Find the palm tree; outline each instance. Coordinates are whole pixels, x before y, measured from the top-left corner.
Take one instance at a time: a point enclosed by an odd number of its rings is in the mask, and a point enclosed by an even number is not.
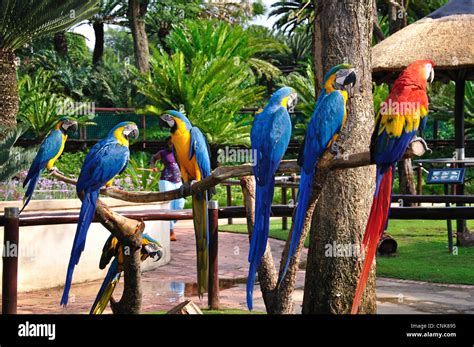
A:
[[[295,121],[293,122],[295,128],[293,132],[295,138],[302,141],[306,132],[307,125],[315,107],[315,102],[316,98],[315,93],[315,75],[311,63],[307,62],[304,74],[298,71],[290,73],[289,75],[281,78],[281,84],[294,88],[298,95],[298,102],[295,109],[297,112]]]
[[[166,109],[174,109],[179,110],[186,114],[192,123],[200,128],[206,136],[211,145],[250,145],[250,136],[251,116],[242,116],[238,113],[242,108],[255,104],[262,96],[264,88],[251,84],[252,78],[248,65],[242,61],[237,63],[234,59],[226,57],[218,57],[210,59],[202,53],[195,55],[188,64],[184,52],[180,51],[170,55],[162,50],[153,49],[150,61],[150,74],[142,73],[132,67],[136,79],[135,83],[139,92],[146,97],[148,105],[143,111],[147,114],[161,115]]]
[[[25,74],[18,81],[20,101],[19,111],[17,117],[19,123],[29,125],[30,130],[35,135],[37,142],[40,142],[47,134],[62,116],[67,116],[74,119],[81,125],[96,125],[89,120],[95,117],[85,109],[86,104],[77,104],[69,97],[54,92],[53,73],[40,68],[33,74]]]
[[[55,33],[69,28],[75,24],[90,17],[97,9],[97,0],[71,0],[67,1],[53,0],[38,1],[34,0],[1,0],[0,5],[0,12],[2,16],[0,23],[0,123],[12,128],[16,123],[16,115],[18,111],[18,95],[16,69],[17,64],[15,50],[20,48],[38,36]]]
[[[283,1],[278,1],[271,5],[272,10],[269,15],[269,17],[275,16],[279,16],[278,20],[275,22],[274,27],[283,31],[287,31],[291,34],[298,26],[305,26],[307,31],[311,30],[314,19],[314,5],[313,0],[303,0],[289,1],[285,0]]]
[[[188,65],[197,55],[203,54],[209,59],[219,57],[232,59],[236,62],[241,61],[248,65],[255,76],[277,77],[280,73],[279,69],[268,61],[260,58],[261,55],[267,55],[272,52],[276,53],[284,51],[285,46],[273,38],[265,37],[261,35],[255,35],[255,31],[251,28],[246,30],[238,25],[231,25],[225,22],[221,22],[210,20],[193,21],[189,20],[182,25],[174,29],[169,35],[166,41],[169,48],[174,52],[183,52]]]
[[[430,104],[430,118],[435,121],[454,122],[454,105],[455,83],[452,81],[447,84],[443,84],[438,86],[433,86],[433,90],[430,94],[431,99]],[[471,137],[474,135],[474,83],[470,81],[466,81],[465,84],[464,108],[465,128],[465,135]]]
[[[95,38],[95,43],[93,53],[93,65],[96,66],[102,59],[103,54],[104,50],[104,28],[105,24],[122,24],[117,19],[126,15],[126,5],[125,0],[100,0],[100,10],[90,20],[94,30]]]
[[[25,133],[28,129],[28,125],[24,124],[18,124],[18,126],[13,128],[0,125],[0,133],[4,135],[0,140],[0,183],[8,180],[19,172],[25,170],[27,170],[37,153],[37,146],[33,146],[27,149],[22,148],[15,145],[19,137]]]

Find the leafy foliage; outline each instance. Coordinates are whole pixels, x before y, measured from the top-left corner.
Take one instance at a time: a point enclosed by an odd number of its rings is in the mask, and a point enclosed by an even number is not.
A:
[[[40,1],[32,0],[24,0],[20,1],[12,0],[4,0],[0,2],[0,12],[2,16],[0,23],[0,48],[14,50],[21,47],[32,39],[41,35],[51,34],[68,28],[88,18],[98,10],[97,5],[98,0],[71,0],[67,1],[49,0]]]
[[[82,61],[81,63],[72,61],[69,56],[63,57],[51,50],[45,50],[35,55],[35,60],[34,62],[45,70],[52,72],[52,77],[57,84],[57,92],[65,95],[75,100],[83,100],[83,99],[87,93],[87,88],[89,83],[89,79],[92,73],[92,66],[86,61]]]
[[[261,76],[274,77],[279,75],[280,71],[273,65],[267,61],[258,58],[258,54],[268,54],[272,52],[280,52],[285,48],[278,41],[264,37],[252,35],[252,31],[244,30],[241,26],[228,24],[224,22],[208,21],[188,21],[182,25],[175,28],[168,37],[167,42],[167,46],[174,52],[183,52],[188,65],[197,55],[204,55],[210,60],[217,57],[233,59],[236,64],[242,61],[247,64],[257,76]]]
[[[447,84],[438,84],[433,86],[433,90],[430,94],[431,99],[429,108],[431,109],[429,114],[434,120],[445,121],[452,123],[454,122],[455,91],[455,83],[452,81]],[[474,135],[474,83],[470,81],[465,81],[464,105],[465,131],[466,135],[470,136]]]
[[[377,113],[380,108],[381,103],[385,101],[389,94],[389,86],[385,83],[378,85],[374,83],[373,84],[373,99],[374,109]]]
[[[242,108],[253,104],[261,98],[263,91],[262,87],[249,85],[252,76],[246,63],[226,57],[216,57],[210,60],[204,54],[196,54],[192,60],[187,63],[184,52],[177,52],[170,55],[163,50],[152,50],[150,65],[151,74],[143,74],[133,68],[138,89],[146,98],[149,105],[143,111],[149,114],[161,115],[166,109],[175,109],[184,112],[189,118],[191,122],[202,130],[211,144],[240,144],[249,145],[250,118],[237,115]]]
[[[28,126],[24,124],[18,124],[16,128],[4,128],[0,126],[0,132],[3,136],[0,139],[0,181],[6,181],[21,171],[28,169],[34,159],[37,150],[36,146],[26,149],[15,146],[16,143],[19,138],[28,128]]]
[[[314,5],[312,0],[301,0],[289,1],[285,0],[283,1],[277,1],[271,5],[272,10],[269,15],[269,17],[278,17],[278,19],[274,25],[275,28],[290,33],[296,30],[297,27],[304,26],[307,32],[311,30],[314,19]]]
[[[131,183],[136,189],[144,191],[159,191],[159,181],[160,175],[155,172],[138,170],[144,168],[148,168],[150,165],[150,155],[145,152],[139,152],[132,155],[130,159],[129,163],[125,172],[126,177],[123,179],[127,180],[131,180]]]
[[[77,178],[79,176],[82,165],[87,154],[87,151],[79,151],[74,153],[70,152],[65,152],[61,155],[60,159],[56,161],[55,165],[58,169],[58,170],[62,172],[67,176],[73,177]]]
[[[276,55],[276,59],[283,65],[297,65],[312,59],[312,34],[308,32],[304,31],[297,31],[290,35],[285,35],[281,33],[276,37],[280,38],[284,42],[287,47],[286,53],[282,54]]]
[[[93,93],[96,103],[103,107],[131,107],[135,106],[133,101],[134,93],[132,80],[133,76],[130,72],[128,63],[124,60],[119,60],[115,55],[105,54],[103,58],[103,62],[94,71],[92,83],[94,87]]]
[[[117,56],[117,60],[122,59],[127,59],[133,62],[133,53],[134,55],[133,46],[133,39],[130,30],[122,29],[117,29],[110,27],[105,30],[105,50],[106,54],[112,54]]]
[[[39,69],[34,76],[27,75],[23,75],[18,84],[19,88],[20,104],[18,115],[18,120],[23,123],[28,124],[38,138],[43,138],[51,129],[54,125],[62,116],[67,115],[75,119],[81,124],[95,124],[90,122],[93,116],[89,115],[74,117],[74,113],[82,113],[81,107],[75,105],[72,99],[60,95],[53,92],[53,82],[51,81],[52,73]]]
[[[293,72],[281,79],[281,84],[294,88],[298,94],[298,101],[295,110],[300,112],[300,115],[297,115],[297,119],[292,123],[295,124],[294,138],[295,137],[302,140],[306,130],[307,124],[312,115],[316,104],[315,103],[316,98],[315,93],[315,76],[311,63],[307,63],[304,75],[299,72]]]

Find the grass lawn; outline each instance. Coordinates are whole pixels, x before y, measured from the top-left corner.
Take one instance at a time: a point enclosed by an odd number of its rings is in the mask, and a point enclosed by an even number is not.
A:
[[[282,230],[282,223],[280,218],[277,220],[272,220],[270,226],[269,237],[280,240],[285,240],[286,242],[288,236],[289,230]],[[234,224],[232,225],[227,225],[219,226],[219,231],[224,232],[243,233],[247,233],[247,228],[246,224]],[[305,241],[305,247],[309,247],[309,235]],[[288,227],[291,228],[291,218],[289,218],[288,223]]]
[[[457,248],[457,255],[449,255],[447,248],[447,234],[445,221],[417,220],[392,220],[389,224],[388,233],[394,237],[399,245],[396,255],[389,257],[377,257],[377,276],[445,283],[468,284],[474,285],[474,248]],[[281,220],[271,221],[270,237],[282,240],[286,240],[288,232],[281,229]],[[220,231],[246,233],[246,225],[225,225],[220,227]],[[470,220],[467,227],[474,228],[474,223]],[[308,238],[305,243],[306,248],[308,244]],[[452,225],[455,229],[455,221]]]

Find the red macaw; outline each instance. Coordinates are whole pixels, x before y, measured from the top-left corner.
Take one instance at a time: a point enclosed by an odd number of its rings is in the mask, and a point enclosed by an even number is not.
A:
[[[428,109],[427,80],[433,81],[434,75],[434,63],[430,60],[419,60],[410,64],[398,77],[388,97],[382,105],[376,118],[376,124],[371,140],[371,161],[376,164],[376,186],[372,205],[365,232],[362,242],[362,250],[365,254],[362,270],[357,287],[351,311],[352,314],[356,314],[362,297],[379,240],[387,225],[390,206],[394,171],[396,163],[401,160],[407,148],[416,136],[417,131],[426,124]]]

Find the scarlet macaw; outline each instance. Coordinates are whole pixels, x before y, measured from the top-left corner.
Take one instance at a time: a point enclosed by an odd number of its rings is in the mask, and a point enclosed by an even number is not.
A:
[[[114,258],[105,277],[89,314],[102,314],[106,307],[114,291],[116,286],[120,279],[121,274],[123,270],[123,263],[124,259],[123,248],[116,237],[115,238],[112,234],[105,243],[100,261],[99,268],[103,271],[112,258]],[[160,260],[163,254],[161,246],[158,241],[155,240],[147,234],[143,234],[142,237],[141,260],[143,262],[149,257],[153,258],[157,261]]]
[[[54,169],[54,164],[63,152],[68,133],[77,131],[78,125],[76,121],[63,116],[55,125],[54,128],[50,131],[41,144],[38,152],[33,162],[23,183],[23,187],[28,186],[23,200],[24,204],[20,212],[21,213],[28,204],[33,194],[36,185],[41,174],[45,168],[50,171]]]
[[[191,124],[187,117],[177,111],[171,110],[166,112],[160,117],[171,129],[171,141],[174,147],[175,155],[176,160],[180,168],[181,176],[184,183],[190,183],[193,181],[200,181],[211,174],[210,155],[210,150],[205,137],[199,129]],[[199,193],[192,196],[193,221],[194,225],[196,241],[198,280],[198,294],[201,298],[203,294],[207,289],[208,281],[208,251],[209,229],[208,221],[207,202],[213,190],[209,192]]]
[[[302,233],[303,223],[311,192],[311,187],[317,164],[319,159],[337,138],[346,120],[346,102],[348,97],[348,93],[345,89],[347,85],[354,85],[356,81],[356,73],[350,64],[339,64],[328,71],[324,77],[322,90],[318,98],[315,110],[309,123],[304,141],[300,148],[298,160],[298,164],[301,168],[301,175],[298,193],[298,203],[296,209],[292,235],[289,247],[289,251],[287,260],[279,282],[283,280],[287,271],[291,258],[295,253]]]
[[[420,126],[426,123],[428,109],[427,80],[433,81],[434,75],[434,63],[430,60],[419,60],[410,64],[399,76],[395,82],[389,95],[382,105],[376,118],[375,128],[371,140],[371,161],[376,164],[376,186],[372,205],[362,243],[362,248],[365,254],[362,270],[358,283],[351,311],[352,314],[356,314],[362,297],[379,240],[387,225],[390,206],[394,171],[396,163],[401,160],[407,148],[416,135]]]
[[[276,91],[270,98],[268,103],[262,111],[256,114],[251,131],[252,150],[256,155],[253,171],[256,181],[255,214],[254,227],[250,243],[250,249],[248,257],[249,264],[249,272],[247,282],[247,305],[250,311],[253,307],[253,288],[257,271],[266,248],[269,230],[270,216],[272,202],[274,193],[275,173],[286,150],[290,140],[292,127],[290,117],[287,109],[293,108],[297,100],[297,95],[294,89],[287,87],[283,87]]]
[[[81,254],[84,249],[88,230],[93,219],[100,190],[102,186],[110,187],[115,176],[123,172],[127,166],[130,154],[129,149],[129,138],[138,138],[138,129],[135,123],[131,122],[121,122],[109,131],[108,136],[93,146],[89,152],[85,159],[76,185],[76,189],[78,196],[83,195],[81,208],[77,227],[68,267],[65,286],[61,301],[61,305],[66,305],[68,301],[68,295],[71,285],[74,268],[78,264]]]

